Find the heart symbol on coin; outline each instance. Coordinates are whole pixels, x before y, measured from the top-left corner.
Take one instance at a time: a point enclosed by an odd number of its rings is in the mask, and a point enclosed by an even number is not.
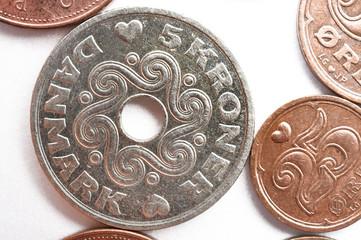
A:
[[[329,66],[328,69],[329,72],[332,73],[336,71],[336,70],[333,66]]]
[[[140,35],[141,35],[143,30],[143,26],[141,22],[138,20],[133,20],[128,23],[122,22],[117,23],[115,27],[115,32],[116,34],[119,38],[127,43],[133,43],[134,39]]]
[[[163,216],[169,213],[170,209],[170,206],[167,200],[160,196],[156,194],[153,194],[152,196],[147,199],[143,206],[143,213],[145,217],[149,218],[153,217],[158,214],[159,215]]]
[[[285,122],[283,122],[279,124],[278,129],[272,133],[271,137],[273,141],[273,142],[278,143],[282,143],[288,141],[291,134],[291,128],[289,124]]]

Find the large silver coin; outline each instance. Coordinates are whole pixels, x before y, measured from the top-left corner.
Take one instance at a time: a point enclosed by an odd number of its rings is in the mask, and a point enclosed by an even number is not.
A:
[[[106,12],[91,19],[70,32],[55,48],[43,67],[34,90],[31,111],[31,129],[36,152],[42,167],[50,180],[60,193],[74,206],[82,212],[106,224],[127,229],[144,230],[168,227],[185,221],[208,209],[229,189],[241,172],[248,156],[254,131],[253,109],[244,76],[230,52],[207,30],[194,21],[168,11],[144,8],[132,8]],[[144,139],[140,139],[131,135],[122,122],[122,113],[128,103],[140,98],[159,107],[163,120],[160,132],[154,136]]]

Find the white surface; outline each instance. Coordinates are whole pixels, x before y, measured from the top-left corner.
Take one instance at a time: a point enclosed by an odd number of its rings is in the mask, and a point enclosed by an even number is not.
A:
[[[42,171],[36,158],[31,140],[29,114],[32,91],[39,72],[48,55],[59,40],[74,27],[70,27],[48,30],[31,30],[16,27],[0,22],[0,80],[1,84],[0,105],[1,112],[0,123],[1,158],[0,177],[0,227],[1,239],[37,239],[60,239],[86,229],[105,226],[81,214],[70,206],[54,189]],[[303,96],[319,94],[332,94],[330,90],[323,86],[310,71],[299,48],[296,27],[299,1],[295,0],[158,0],[115,0],[106,8],[144,6],[168,9],[196,20],[220,38],[231,51],[241,66],[248,80],[255,107],[256,131],[271,113],[286,102]],[[230,190],[221,200],[204,213],[189,221],[170,228],[146,232],[158,240],[225,239],[284,239],[304,233],[287,226],[276,219],[261,204],[252,187],[248,165]],[[338,231],[322,234],[337,239],[358,239],[361,220],[348,227]]]

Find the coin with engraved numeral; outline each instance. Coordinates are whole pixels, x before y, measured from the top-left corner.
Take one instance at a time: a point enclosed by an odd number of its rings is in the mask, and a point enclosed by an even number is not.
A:
[[[301,0],[299,11],[298,24],[299,41],[306,60],[308,64],[317,77],[334,92],[347,99],[361,104],[361,57],[360,53],[361,47],[361,1],[355,0]]]
[[[361,218],[361,194],[360,190],[361,178],[361,109],[353,103],[341,98],[330,96],[312,96],[298,99],[284,105],[271,115],[262,126],[256,136],[252,149],[250,165],[253,183],[259,197],[267,209],[280,220],[289,225],[304,231],[317,232],[325,232],[339,229],[349,225]]]
[[[76,28],[57,45],[43,67],[34,90],[31,111],[31,129],[36,152],[42,167],[53,184],[70,203],[84,213],[104,223],[122,228],[142,230],[166,227],[183,222],[203,212],[216,202],[231,186],[242,170],[248,156],[253,138],[254,119],[252,105],[243,74],[229,51],[211,33],[196,22],[168,11],[144,8],[133,8],[111,11],[95,17]],[[158,132],[146,137],[135,135],[126,123],[127,108],[135,102],[150,103],[159,110],[160,127]]]
[[[48,0],[44,1],[34,0],[0,0],[0,20],[17,26],[32,28],[53,28],[76,23],[84,20],[94,15],[113,0]]]
[[[93,229],[95,230],[90,230],[79,233],[66,238],[63,240],[103,240],[107,239],[118,240],[153,240],[153,238],[151,238],[145,235],[138,233],[124,230],[116,229]]]

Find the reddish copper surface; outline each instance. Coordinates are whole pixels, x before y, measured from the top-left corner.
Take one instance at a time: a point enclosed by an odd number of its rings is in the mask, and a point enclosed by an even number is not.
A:
[[[250,165],[253,183],[258,195],[267,209],[280,220],[291,226],[305,231],[316,232],[322,232],[336,230],[351,224],[361,217],[361,154],[361,109],[353,103],[337,97],[327,96],[313,96],[295,100],[281,107],[266,120],[257,134],[252,149]]]
[[[49,28],[67,25],[82,21],[94,15],[112,1],[110,0],[11,0],[0,0],[0,20],[17,26],[33,28]]]
[[[106,239],[121,240],[153,240],[153,238],[151,238],[145,235],[139,233],[128,231],[117,229],[94,229],[96,230],[91,230],[76,234],[66,238],[63,240],[102,240]]]
[[[343,97],[355,102],[361,103],[361,26],[361,1],[349,0],[301,0],[299,11],[298,25],[299,39],[303,53],[310,67],[320,80],[332,90]]]
[[[305,236],[301,237],[292,238],[289,240],[333,240],[333,239],[325,237],[319,236]]]

